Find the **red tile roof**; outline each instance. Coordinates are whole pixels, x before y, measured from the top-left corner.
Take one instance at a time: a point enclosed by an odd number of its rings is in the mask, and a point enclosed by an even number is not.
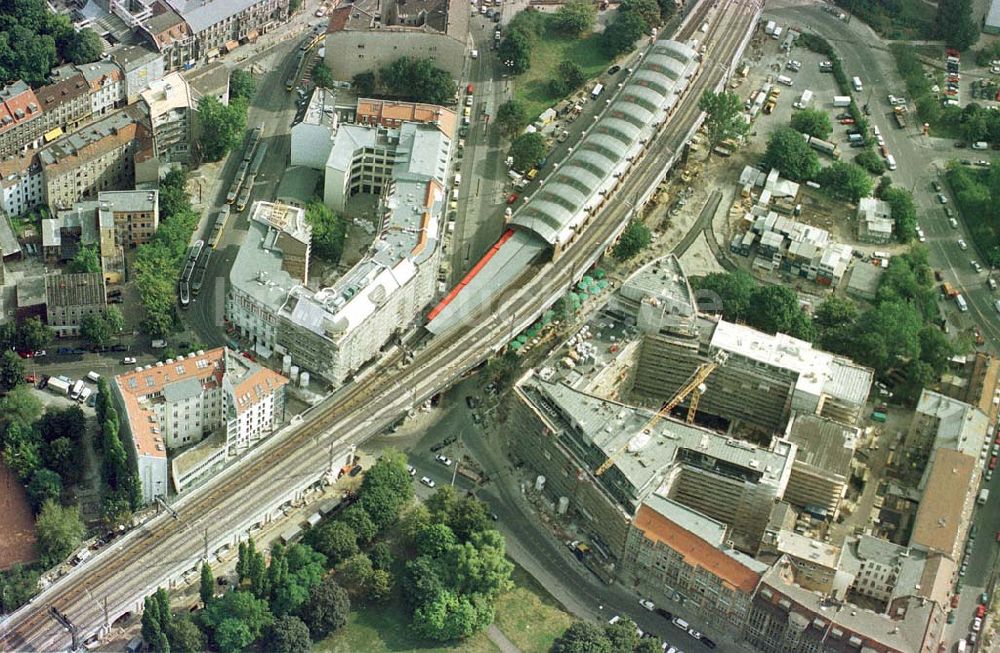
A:
[[[676,524],[645,504],[640,507],[633,523],[634,527],[642,531],[647,540],[661,543],[682,555],[686,564],[695,567],[700,567],[720,578],[727,585],[746,593],[752,592],[760,580],[760,574],[744,566],[734,559],[697,536]]]
[[[38,117],[42,114],[41,104],[31,88],[26,86],[24,91],[0,103],[0,134],[21,123],[26,122]]]

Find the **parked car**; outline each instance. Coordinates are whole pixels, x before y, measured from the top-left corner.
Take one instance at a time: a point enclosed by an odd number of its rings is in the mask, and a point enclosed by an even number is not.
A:
[[[960,239],[956,242],[962,251],[967,250],[968,247],[966,241],[965,243],[964,239]]]
[[[135,362],[137,362],[135,357],[127,357],[129,356],[122,358],[122,364],[127,365],[132,365],[137,363]]]
[[[452,466],[452,460],[446,456],[442,455],[443,454],[439,454],[435,456],[435,460],[440,463],[446,466]]]
[[[422,484],[430,488],[434,488],[436,485],[436,483],[428,477],[424,476],[419,480]]]
[[[642,598],[644,599],[639,599],[639,604],[647,610],[652,611],[655,609],[655,605],[651,600]]]
[[[617,65],[614,65],[609,68],[607,72],[609,75],[613,75],[621,70],[621,66]]]
[[[945,204],[948,202],[948,198],[942,193],[938,193],[937,198],[940,204]]]
[[[416,471],[415,467],[411,465],[407,465],[407,468],[410,475],[412,477],[416,476]]]

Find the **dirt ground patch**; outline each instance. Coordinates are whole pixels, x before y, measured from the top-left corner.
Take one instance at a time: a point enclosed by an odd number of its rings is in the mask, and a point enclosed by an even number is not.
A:
[[[3,517],[3,528],[0,528],[0,570],[5,570],[17,563],[30,563],[38,558],[35,550],[36,536],[32,512],[24,489],[15,474],[0,459],[0,513]]]

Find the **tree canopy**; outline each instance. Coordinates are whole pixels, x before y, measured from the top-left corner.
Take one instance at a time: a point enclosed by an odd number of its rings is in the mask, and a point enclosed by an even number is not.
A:
[[[798,132],[790,128],[781,128],[771,134],[762,162],[767,166],[779,170],[782,176],[795,181],[806,181],[815,178],[821,169],[817,154],[809,145]]]
[[[301,615],[314,639],[320,639],[341,628],[345,625],[350,611],[350,600],[345,589],[336,583],[333,577],[328,576],[319,584],[311,589],[309,599],[303,606]]]
[[[267,650],[277,653],[311,653],[312,647],[309,628],[298,616],[287,615],[277,619],[271,628],[267,643]]]
[[[312,79],[317,86],[324,88],[333,88],[336,80],[334,78],[332,72],[324,61],[318,61],[314,67]]]
[[[39,551],[43,565],[52,566],[63,561],[81,543],[84,533],[84,526],[77,506],[63,507],[54,501],[50,500],[45,502],[36,520],[36,527]]]
[[[972,0],[937,0],[937,14],[935,23],[941,36],[945,41],[946,45],[960,50],[966,50],[977,42],[979,38],[979,27],[976,23],[973,14]]]
[[[246,100],[237,99],[224,106],[214,95],[208,94],[199,99],[197,119],[200,126],[200,136],[199,140],[204,158],[209,161],[217,161],[241,144],[246,126]]]
[[[790,124],[793,130],[821,139],[828,139],[833,130],[830,118],[828,112],[823,110],[806,108],[793,113]]]
[[[79,249],[73,259],[71,259],[67,265],[66,271],[69,273],[98,273],[102,271],[100,261],[97,254],[96,248],[92,246],[86,246]]]
[[[628,224],[613,249],[614,256],[619,260],[623,261],[634,257],[651,243],[652,237],[650,230],[640,219],[633,219]]]
[[[392,96],[414,101],[443,105],[452,101],[457,90],[455,82],[450,73],[435,66],[433,60],[428,58],[420,58],[402,57],[381,68],[379,72],[380,82]]]
[[[523,74],[529,70],[531,64],[532,38],[526,31],[515,27],[508,30],[506,35],[501,42],[497,54],[499,62],[515,75]]]
[[[856,163],[836,161],[828,167],[822,169],[817,177],[820,184],[829,192],[835,195],[849,200],[856,203],[863,197],[871,195],[874,185],[872,180],[867,171]]]
[[[256,84],[250,72],[237,68],[230,73],[229,88],[230,101],[243,99],[248,102],[254,94],[256,89]]]
[[[585,73],[578,63],[570,59],[564,59],[559,65],[557,72],[557,76],[550,80],[549,84],[552,95],[557,96],[562,96],[572,92],[579,88],[586,82],[587,78]]]
[[[631,11],[619,11],[617,17],[608,25],[603,33],[601,44],[606,55],[613,58],[633,49],[637,41],[647,30],[649,26],[641,14]]]
[[[731,273],[714,273],[701,277],[692,277],[692,284],[697,290],[698,301],[702,307],[721,311],[726,320],[737,322],[744,322],[760,330],[770,333],[782,332],[806,340],[811,340],[815,334],[808,316],[800,307],[795,292],[788,287],[773,285],[760,285],[748,274],[742,271]]]
[[[546,156],[547,150],[544,136],[537,132],[521,134],[511,144],[509,154],[514,159],[513,168],[524,173],[534,166]]]
[[[36,88],[46,83],[52,68],[63,62],[79,64],[91,63],[100,57],[102,50],[101,42],[96,33],[88,27],[76,32],[67,15],[49,11],[44,0],[17,0],[3,3],[0,9],[0,22],[4,26],[0,33],[0,78],[6,81],[21,79]]]
[[[240,651],[256,641],[273,622],[274,618],[268,609],[267,603],[246,591],[231,591],[212,601],[203,612],[203,621],[212,634],[216,646],[225,653]]]
[[[707,114],[704,123],[709,143],[709,155],[714,147],[723,141],[729,139],[742,137],[749,132],[749,124],[744,120],[743,104],[739,96],[733,92],[725,91],[717,93],[710,91],[705,91],[700,99],[699,106]]]
[[[500,105],[497,111],[496,123],[504,134],[508,136],[512,135],[520,131],[530,123],[530,117],[524,104],[515,98],[507,101]]]
[[[306,208],[306,220],[312,228],[312,245],[314,253],[332,264],[337,264],[342,256],[344,241],[346,234],[346,223],[343,218],[337,215],[328,207],[318,200],[313,200]]]
[[[596,20],[597,14],[596,4],[583,0],[569,0],[556,11],[552,19],[552,25],[554,29],[570,36],[577,36],[591,30]]]

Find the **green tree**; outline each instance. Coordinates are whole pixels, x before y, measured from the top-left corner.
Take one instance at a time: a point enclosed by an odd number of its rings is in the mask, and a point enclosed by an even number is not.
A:
[[[855,158],[853,162],[868,172],[875,175],[880,175],[886,171],[886,165],[881,156],[872,149],[867,148],[863,149]]]
[[[239,100],[232,102],[227,106],[222,104],[215,96],[210,94],[202,97],[198,103],[197,120],[200,126],[200,142],[203,155],[207,161],[217,161],[241,144],[246,126],[246,104]]]
[[[621,261],[627,260],[634,257],[651,243],[652,239],[651,233],[647,226],[640,220],[633,218],[629,223],[615,245],[613,251],[615,258]]]
[[[59,502],[62,492],[62,480],[59,474],[49,469],[40,468],[35,470],[27,487],[27,494],[33,509],[37,514],[47,501]]]
[[[378,542],[373,545],[368,554],[374,568],[378,570],[389,570],[393,567],[394,557],[389,546],[386,542]]]
[[[356,75],[352,78],[352,86],[354,91],[361,97],[367,97],[372,95],[376,89],[376,77],[374,73],[370,72],[363,72]]]
[[[835,295],[831,295],[818,306],[814,314],[814,322],[820,330],[837,330],[846,329],[854,324],[858,316],[858,310],[856,304],[851,300]]]
[[[47,467],[56,472],[63,480],[65,484],[72,485],[80,481],[81,471],[78,456],[78,447],[68,438],[62,437],[54,440],[41,448],[42,463]]]
[[[40,443],[38,435],[31,426],[19,422],[15,422],[8,425],[4,437],[4,446],[3,457],[6,464],[18,477],[23,482],[27,482],[41,465]]]
[[[587,78],[582,68],[575,62],[571,60],[565,60],[560,63],[557,73],[557,76],[550,80],[550,90],[553,95],[559,97],[576,90],[585,83]]]
[[[617,653],[618,649],[612,649],[611,644],[602,628],[595,624],[583,621],[575,621],[553,643],[551,653]]]
[[[11,390],[0,399],[0,428],[5,428],[9,423],[17,422],[24,424],[34,424],[42,414],[43,405],[31,388],[25,385],[19,385]]]
[[[272,561],[269,572],[275,568],[275,560],[280,561],[282,568],[279,574],[270,575],[269,584],[272,594],[272,611],[277,616],[296,613],[308,599],[310,590],[321,582],[325,572],[326,557],[304,544],[293,544],[281,554],[280,560],[274,556],[276,550],[272,552]]]
[[[810,341],[814,335],[812,325],[804,311],[800,308],[795,291],[786,286],[762,285],[753,291],[747,318],[748,323],[756,328],[769,333],[785,333],[804,340]]]
[[[481,597],[470,597],[458,595],[454,591],[445,590],[428,603],[418,606],[414,612],[411,627],[419,636],[436,641],[447,641],[466,638],[484,629],[493,621],[494,613],[492,604]]]
[[[102,271],[100,261],[97,254],[96,248],[91,246],[86,246],[79,249],[73,259],[71,259],[67,265],[66,271],[69,273],[99,273]]]
[[[594,3],[583,0],[569,0],[556,11],[552,19],[553,28],[570,36],[578,36],[592,29],[597,17],[597,11]]]
[[[874,186],[871,178],[865,169],[854,163],[837,161],[826,168],[822,169],[817,178],[820,184],[824,186],[828,192],[847,199],[856,203],[862,197],[871,195]]]
[[[36,569],[23,566],[17,562],[12,568],[0,573],[0,613],[9,614],[28,602],[39,591],[38,584],[41,573]]]
[[[242,650],[261,637],[263,633],[273,622],[274,618],[268,609],[267,603],[246,591],[231,591],[212,601],[203,612],[203,620],[213,633],[213,638],[220,650],[226,652]]]
[[[334,265],[338,263],[342,254],[344,241],[346,233],[346,222],[320,201],[315,200],[306,207],[306,220],[312,229],[312,247],[314,253]]]
[[[377,528],[383,529],[396,522],[403,505],[413,497],[413,485],[408,470],[406,456],[397,450],[387,450],[369,469],[365,475],[358,493],[359,497],[358,503],[369,515]]]
[[[699,106],[706,114],[704,123],[709,143],[709,157],[713,148],[724,140],[741,138],[749,132],[749,125],[744,119],[743,104],[739,96],[733,92],[723,91],[718,93],[707,91],[700,97]]]
[[[103,49],[100,38],[96,32],[89,28],[84,28],[78,32],[72,31],[72,35],[61,49],[62,55],[71,62],[75,64],[85,64],[97,61],[101,56]]]
[[[626,616],[613,624],[606,624],[604,627],[605,634],[611,645],[612,651],[633,651],[639,640],[636,624]]]
[[[207,650],[205,636],[191,618],[186,614],[181,614],[173,620],[168,637],[171,653],[202,653]]]
[[[916,207],[911,193],[905,189],[895,187],[891,187],[882,192],[882,199],[889,204],[894,222],[896,238],[901,242],[906,243],[912,241],[916,234],[917,218]]]
[[[338,568],[337,577],[338,583],[354,598],[365,597],[367,585],[374,570],[370,560],[366,554],[359,553],[344,561]]]
[[[451,74],[435,66],[433,60],[428,58],[420,58],[402,57],[381,68],[379,72],[379,80],[391,95],[418,102],[424,102],[443,105],[453,100],[457,87]]]
[[[277,619],[271,628],[267,643],[267,650],[273,653],[311,653],[312,647],[309,628],[298,616],[287,615]]]
[[[16,353],[7,349],[0,357],[0,391],[5,392],[10,391],[23,381],[25,373],[24,363]]]
[[[62,561],[81,543],[84,532],[84,526],[80,516],[79,508],[75,506],[64,507],[51,500],[45,502],[36,520],[36,529],[38,541],[38,548],[42,562],[45,566],[52,566]]]
[[[325,522],[310,532],[307,538],[308,543],[318,551],[326,556],[329,563],[334,566],[359,552],[357,541],[357,535],[349,525],[341,521]]]
[[[490,518],[486,504],[473,496],[465,496],[458,501],[450,512],[447,522],[459,541],[467,541],[471,539],[473,534],[485,531],[490,529]]]
[[[116,306],[108,306],[105,310],[103,315],[106,323],[111,333],[117,335],[123,331],[124,327],[124,317],[120,309]]]
[[[403,597],[411,608],[433,601],[446,587],[434,559],[429,556],[421,556],[407,562],[402,583]]]
[[[439,557],[443,555],[458,543],[458,539],[452,529],[443,523],[435,523],[427,525],[417,536],[415,542],[418,555],[424,555],[432,557]]]
[[[661,19],[661,8],[656,0],[623,0],[619,6],[619,13],[625,12],[638,14],[643,20],[646,26],[646,30],[659,26]]]
[[[522,172],[526,172],[544,158],[548,151],[545,141],[545,137],[539,132],[520,134],[512,143],[508,154],[513,158],[513,168]]]
[[[693,278],[692,282],[697,291],[699,304],[703,309],[720,310],[724,318],[734,322],[745,321],[750,308],[753,294],[757,286],[756,282],[748,273],[741,271],[730,273],[712,273],[704,277]]]
[[[821,139],[827,139],[831,135],[833,130],[830,118],[828,112],[823,110],[807,108],[793,113],[791,119],[791,127],[797,131]]]
[[[141,633],[143,640],[151,644],[159,640],[162,633],[161,629],[160,606],[156,597],[151,595],[144,598],[144,607],[141,622]]]
[[[490,530],[473,534],[471,540],[453,547],[443,559],[453,584],[460,592],[467,595],[476,594],[496,599],[499,594],[512,586],[510,576],[514,568],[513,564],[506,559],[504,539],[498,531]]]
[[[505,135],[510,136],[524,129],[530,123],[530,117],[523,102],[516,99],[511,99],[500,105],[497,112],[496,123]]]
[[[794,181],[803,181],[810,180],[816,177],[820,170],[820,164],[817,154],[806,142],[798,132],[789,128],[781,128],[771,134],[762,162],[768,167],[778,169],[781,175]]]
[[[318,585],[312,588],[309,599],[303,606],[301,615],[311,634],[316,639],[322,639],[345,625],[350,611],[350,600],[347,592],[329,576]]]
[[[237,68],[230,73],[229,90],[230,102],[234,99],[241,99],[248,102],[254,95],[256,88],[255,82],[250,72]]]
[[[658,0],[658,4],[660,9],[661,22],[665,22],[671,18],[677,12],[677,4],[675,0]]]
[[[41,322],[40,318],[36,316],[32,316],[21,323],[17,332],[18,348],[25,351],[31,351],[44,349],[52,342],[53,336],[53,331],[47,326]]]
[[[966,50],[976,43],[979,37],[979,28],[974,19],[971,0],[939,0],[937,4],[937,14],[935,22],[941,37],[945,40],[946,45],[960,50]]]
[[[351,506],[342,512],[339,520],[349,525],[357,536],[357,541],[362,545],[367,545],[375,536],[378,532],[378,527],[363,507],[357,504]]]
[[[325,62],[320,61],[314,66],[312,78],[314,82],[318,87],[327,88],[333,88],[336,80],[334,78],[332,72]]]
[[[514,75],[519,75],[529,71],[531,64],[531,56],[533,47],[531,36],[522,29],[509,29],[498,49],[498,61]]]
[[[608,57],[614,58],[633,49],[637,41],[648,30],[648,25],[641,15],[635,12],[619,12],[618,16],[608,26],[603,33],[601,43],[603,50]]]
[[[648,636],[643,638],[637,643],[633,649],[633,653],[663,653],[662,640],[655,636]]]
[[[110,343],[112,339],[112,333],[109,324],[105,319],[103,313],[91,313],[83,317],[80,327],[81,335],[94,345],[102,347]]]
[[[211,567],[204,562],[201,565],[199,595],[205,607],[210,603],[214,596],[215,588],[215,579]]]

